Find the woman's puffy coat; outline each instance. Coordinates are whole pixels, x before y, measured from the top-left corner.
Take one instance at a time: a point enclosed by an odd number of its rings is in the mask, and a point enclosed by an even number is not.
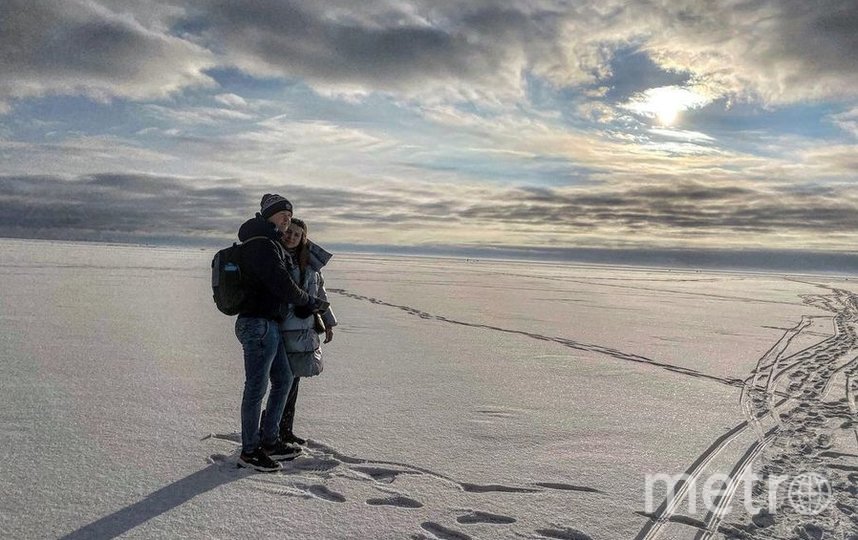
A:
[[[283,337],[284,345],[295,377],[307,377],[317,375],[323,370],[320,338],[314,327],[314,317],[301,318],[296,316],[292,304],[285,304],[280,307],[283,320],[280,326]],[[320,271],[321,265],[314,259],[315,265],[308,265],[302,278],[300,270],[296,264],[292,269],[294,279],[310,296],[314,296],[327,301],[327,293],[324,286],[324,278]],[[331,307],[322,314],[322,319],[326,327],[333,327],[337,325],[337,321]]]

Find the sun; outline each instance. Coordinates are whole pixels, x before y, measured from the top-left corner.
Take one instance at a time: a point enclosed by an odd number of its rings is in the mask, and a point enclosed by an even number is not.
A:
[[[677,103],[660,100],[651,103],[652,110],[656,118],[662,126],[671,126],[676,121],[680,111],[680,107]]]
[[[681,112],[691,109],[698,108],[710,103],[710,99],[690,89],[676,86],[668,86],[649,89],[634,96],[624,107],[643,116],[654,118],[661,126],[671,126],[677,122]]]

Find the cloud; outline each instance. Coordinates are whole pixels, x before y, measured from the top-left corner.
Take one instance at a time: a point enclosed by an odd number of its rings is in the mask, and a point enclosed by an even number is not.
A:
[[[858,139],[858,106],[849,110],[839,114],[833,115],[832,119],[836,125],[845,131],[850,133]]]
[[[858,145],[828,145],[802,151],[802,164],[808,174],[815,178],[832,178],[848,181],[854,181],[855,176],[858,172]]]
[[[229,107],[240,108],[245,108],[248,106],[248,102],[242,97],[232,93],[228,93],[215,96],[216,101],[220,103]]]
[[[427,0],[396,2],[369,0],[359,6],[343,1],[260,0],[249,5],[224,0],[200,3],[194,15],[206,22],[200,36],[213,49],[222,47],[225,61],[253,74],[301,79],[322,92],[365,94],[378,90],[427,101],[440,98],[469,101],[520,100],[527,94],[527,78],[532,75],[559,87],[578,87],[585,91],[609,79],[619,87],[642,73],[629,63],[614,64],[615,58],[638,50],[638,58],[674,75],[654,78],[658,85],[692,83],[712,99],[722,96],[780,104],[806,100],[856,97],[858,39],[854,30],[858,15],[858,5],[847,0],[825,0],[809,4],[801,0],[735,0],[713,4],[701,0],[678,3],[668,0],[630,3],[613,0],[587,4],[545,0],[444,3]]]
[[[858,4],[849,0],[732,0],[721,2],[657,0],[631,3],[619,0],[572,4],[559,0],[479,0],[460,2],[367,0],[358,4],[344,0],[257,0],[248,4],[226,0],[148,1],[47,0],[40,2],[9,0],[4,5],[3,31],[0,35],[0,107],[8,108],[14,99],[51,94],[82,94],[99,99],[118,97],[141,100],[163,98],[183,89],[214,84],[207,71],[215,67],[233,66],[252,75],[303,81],[321,93],[342,98],[382,92],[423,102],[476,102],[485,106],[527,101],[532,80],[542,80],[557,88],[575,88],[597,102],[610,84],[616,91],[648,80],[655,86],[691,84],[711,100],[722,97],[786,104],[808,100],[851,99],[858,95],[858,35]],[[240,106],[233,96],[221,95],[222,104]],[[584,107],[589,114],[604,115],[604,110]]]
[[[715,142],[714,138],[703,133],[686,130],[678,130],[659,128],[654,128],[649,130],[650,133],[666,138],[676,140],[683,141],[706,142],[710,143]]]
[[[174,124],[185,125],[190,124],[217,125],[225,122],[253,120],[255,115],[228,107],[219,107],[185,106],[181,108],[150,104],[145,106],[144,111],[155,118],[168,121]]]
[[[148,148],[134,141],[108,135],[83,136],[78,135],[60,140],[37,143],[0,140],[0,160],[3,164],[2,172],[7,174],[15,172],[25,174],[36,169],[44,174],[60,174],[91,170],[92,168],[145,169],[158,165],[162,166],[177,161],[176,156]]]
[[[858,49],[858,34],[854,30],[858,21],[858,4],[848,0],[824,0],[810,4],[801,0],[765,1],[734,0],[715,4],[708,2],[664,2],[648,19],[655,23],[648,29],[635,25],[642,31],[641,46],[663,68],[690,72],[700,84],[711,86],[713,93],[733,95],[741,99],[759,99],[766,103],[781,104],[810,100],[855,98],[858,79],[858,58],[853,52]],[[638,13],[645,18],[648,13]]]
[[[541,23],[514,9],[469,8],[463,5],[454,10],[413,3],[365,2],[358,9],[354,4],[342,2],[314,2],[262,0],[248,4],[220,1],[202,4],[199,11],[209,27],[201,35],[206,44],[222,43],[225,61],[255,75],[301,78],[321,91],[346,94],[379,91],[428,97],[437,92],[465,99],[493,93],[492,88],[510,98],[510,92],[521,97],[519,79],[526,62],[515,45],[525,39],[525,32],[538,37],[540,24],[554,24],[548,19]],[[503,45],[504,34],[513,44]]]
[[[131,13],[112,10],[97,2],[81,0],[50,0],[35,2],[24,0],[9,0],[4,2],[0,36],[0,102],[8,103],[14,99],[51,94],[82,94],[98,99],[121,97],[136,99],[162,98],[189,86],[211,85],[214,81],[203,72],[216,64],[213,53],[188,41],[142,25]]]
[[[9,112],[0,122],[0,235],[87,239],[233,239],[237,225],[257,209],[260,194],[275,191],[290,197],[319,240],[338,243],[416,245],[432,244],[638,247],[657,246],[805,248],[839,250],[858,241],[858,190],[855,186],[858,109],[848,102],[774,110],[767,106],[858,96],[854,35],[843,30],[855,17],[851,3],[823,0],[810,8],[794,0],[673,1],[574,3],[550,0],[396,1],[292,0],[156,2],[77,0],[29,3],[13,0],[0,20],[0,109]],[[687,110],[673,128],[656,129],[644,116],[672,114],[666,103]],[[11,108],[16,99],[55,94],[83,94],[100,102],[77,99],[32,100]]]
[[[259,186],[233,179],[127,174],[103,174],[71,177],[23,175],[0,177],[0,235],[13,235],[27,230],[27,236],[58,239],[127,239],[131,238],[232,239],[239,224],[258,210],[259,194],[274,191],[285,195],[296,205],[296,215],[307,220],[317,239],[335,243],[414,245],[493,245],[646,247],[693,246],[841,249],[845,242],[858,241],[858,189],[849,184],[748,186],[741,182],[713,185],[691,181],[666,184],[600,186],[596,188],[515,188],[478,185],[387,182],[354,189],[289,184]]]
[[[50,176],[3,176],[0,192],[0,231],[28,230],[36,237],[55,239],[84,239],[108,237],[112,234],[123,236],[173,236],[177,237],[210,234],[214,231],[228,230],[234,219],[227,210],[251,204],[247,192],[234,180],[196,178],[192,183],[187,178],[131,174],[101,174],[74,177]]]

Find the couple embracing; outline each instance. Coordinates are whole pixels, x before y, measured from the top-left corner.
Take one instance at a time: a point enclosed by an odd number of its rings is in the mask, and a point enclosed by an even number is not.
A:
[[[241,271],[246,297],[235,324],[235,333],[243,348],[245,380],[241,409],[242,449],[237,465],[261,471],[275,471],[281,468],[279,461],[292,459],[301,453],[304,441],[292,432],[299,379],[320,374],[322,366],[319,332],[325,334],[325,343],[330,342],[337,322],[328,304],[321,269],[332,256],[309,241],[305,222],[293,217],[293,205],[281,195],[267,194],[262,198],[260,212],[241,226],[238,236],[241,243]],[[262,412],[262,401],[271,382],[266,408]]]

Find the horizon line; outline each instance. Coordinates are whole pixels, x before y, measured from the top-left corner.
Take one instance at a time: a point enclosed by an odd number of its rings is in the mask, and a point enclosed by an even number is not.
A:
[[[684,270],[763,271],[768,272],[841,274],[858,275],[858,253],[843,251],[787,250],[758,248],[728,249],[693,247],[650,247],[535,247],[508,245],[491,245],[475,246],[448,244],[434,245],[356,244],[331,242],[325,244],[326,248],[354,254],[369,254],[389,256],[410,256],[543,262],[548,263],[565,263]],[[55,238],[10,236],[0,235],[1,240],[95,244],[107,246],[119,246],[161,248],[212,249],[229,246],[232,242],[211,237],[85,238]]]

